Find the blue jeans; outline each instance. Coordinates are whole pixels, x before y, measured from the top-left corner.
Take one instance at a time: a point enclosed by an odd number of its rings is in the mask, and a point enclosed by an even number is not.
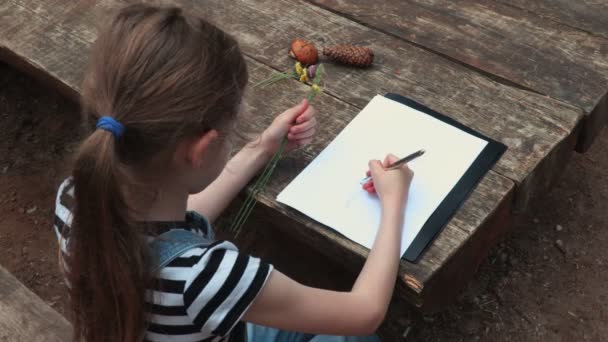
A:
[[[247,323],[247,330],[248,342],[310,342],[378,342],[381,340],[376,335],[364,336],[337,336],[321,335],[305,334],[301,333],[284,331],[272,328]]]

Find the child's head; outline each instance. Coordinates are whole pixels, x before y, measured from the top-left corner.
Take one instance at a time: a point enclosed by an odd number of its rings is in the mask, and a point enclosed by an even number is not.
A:
[[[148,248],[135,225],[132,211],[124,192],[134,183],[143,184],[147,181],[170,177],[179,180],[179,185],[189,192],[198,191],[216,177],[227,158],[229,147],[224,137],[229,136],[240,105],[242,94],[247,81],[246,63],[235,40],[216,27],[199,18],[183,13],[179,8],[161,8],[143,5],[134,5],[121,10],[98,37],[92,48],[92,55],[82,90],[82,101],[86,122],[93,130],[82,144],[75,162],[73,173],[76,199],[72,232],[70,238],[68,266],[75,333],[88,341],[133,341],[140,337],[144,323],[144,290],[151,280]],[[124,132],[118,139],[109,131],[93,128],[101,116],[110,116],[124,126]]]
[[[175,151],[188,152],[179,149],[181,142],[209,144],[215,147],[226,140],[238,111],[243,90],[247,82],[246,64],[237,43],[230,36],[206,21],[185,14],[178,8],[160,8],[137,5],[123,9],[93,45],[90,66],[84,82],[82,99],[84,112],[92,129],[100,116],[111,116],[126,127],[124,133],[118,141],[107,131],[95,130],[88,140],[91,149],[99,152],[101,144],[114,152],[106,155],[116,161],[103,161],[107,163],[117,162],[129,167],[146,170],[157,168],[155,163],[166,166],[173,166],[171,158]],[[205,171],[220,171],[222,165],[221,160],[207,160]],[[212,174],[198,180],[198,189],[212,178]],[[217,148],[206,148],[204,156],[208,157]],[[207,133],[211,133],[206,141],[198,141]],[[169,175],[171,170],[163,170],[161,174]],[[200,153],[190,159],[200,157]]]

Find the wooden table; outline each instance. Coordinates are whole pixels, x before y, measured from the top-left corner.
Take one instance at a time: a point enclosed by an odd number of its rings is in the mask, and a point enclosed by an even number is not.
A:
[[[348,0],[291,1],[287,0],[173,0],[219,25],[239,39],[249,64],[252,84],[266,78],[273,71],[287,70],[294,65],[286,51],[293,38],[306,38],[320,47],[332,44],[356,43],[371,46],[377,57],[373,68],[363,70],[328,64],[325,91],[314,100],[319,111],[320,131],[314,144],[283,159],[268,188],[259,197],[257,218],[310,245],[317,251],[342,262],[345,268],[357,270],[361,265],[368,251],[331,230],[276,202],[276,195],[313,159],[374,95],[390,92],[400,93],[449,116],[507,145],[509,150],[486,176],[417,264],[402,261],[394,297],[427,310],[441,309],[473,274],[490,249],[508,230],[514,211],[524,210],[531,199],[542,197],[561,173],[575,148],[584,152],[608,118],[606,100],[608,73],[608,1],[528,0]],[[121,1],[117,0],[4,0],[0,5],[0,57],[54,85],[72,98],[77,98],[89,48],[96,36],[96,28]],[[271,121],[274,114],[292,105],[307,92],[308,87],[295,81],[286,81],[267,88],[248,89],[247,109],[259,115],[251,127],[260,129]]]

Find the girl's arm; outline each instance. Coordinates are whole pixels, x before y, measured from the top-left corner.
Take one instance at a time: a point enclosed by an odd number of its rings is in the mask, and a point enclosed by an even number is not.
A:
[[[376,239],[362,270],[350,292],[338,292],[308,287],[298,283],[277,271],[273,271],[267,283],[243,318],[254,323],[292,331],[321,334],[340,335],[365,335],[373,333],[383,320],[392,295],[399,264],[401,238],[407,194],[413,173],[405,167],[399,171],[385,171],[377,162],[371,165],[372,176],[374,177],[373,192],[377,190],[383,206],[380,226]],[[398,159],[391,155],[384,161],[386,166]]]
[[[215,221],[223,211],[238,194],[269,160],[271,155],[270,153],[265,151],[259,144],[249,143],[238,152],[228,163],[216,180],[201,192],[193,195],[190,195],[188,199],[188,210],[193,210],[202,214],[211,222]]]
[[[188,210],[194,210],[204,215],[209,221],[213,222],[248,183],[266,164],[277,149],[283,137],[288,134],[289,142],[285,148],[286,152],[307,144],[311,141],[315,131],[316,121],[314,108],[305,100],[296,106],[291,108],[279,115],[257,141],[249,143],[230,160],[218,178],[200,193],[188,196]]]

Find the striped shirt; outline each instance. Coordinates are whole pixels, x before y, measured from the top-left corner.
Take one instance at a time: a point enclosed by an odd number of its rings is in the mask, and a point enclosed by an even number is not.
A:
[[[195,247],[185,252],[161,269],[155,285],[148,289],[148,324],[145,340],[152,342],[236,341],[244,338],[244,324],[239,321],[263,287],[273,267],[257,258],[240,253],[234,245],[227,241],[215,241],[206,247]],[[63,255],[67,257],[73,203],[74,189],[70,178],[60,185],[57,196],[54,228]],[[155,233],[160,234],[172,229],[185,229],[212,240],[213,232],[204,219],[197,214],[188,212],[184,222],[163,222],[153,224]],[[153,238],[146,235],[147,240]]]

